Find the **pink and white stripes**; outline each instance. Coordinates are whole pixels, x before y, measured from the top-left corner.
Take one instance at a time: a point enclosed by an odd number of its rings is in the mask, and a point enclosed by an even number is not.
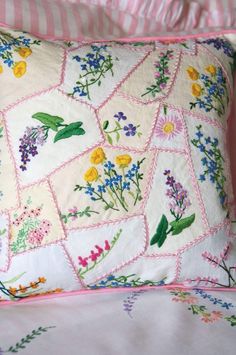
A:
[[[168,36],[175,34],[181,36],[189,34],[204,33],[222,30],[236,29],[236,0],[123,0],[31,0],[0,0],[0,24],[25,30],[44,38],[75,40],[94,39],[105,39],[134,37],[138,38],[145,37]]]

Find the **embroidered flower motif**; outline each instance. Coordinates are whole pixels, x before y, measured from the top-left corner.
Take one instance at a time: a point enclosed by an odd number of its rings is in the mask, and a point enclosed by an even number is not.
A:
[[[99,175],[97,169],[94,167],[92,167],[88,169],[84,176],[84,180],[88,182],[98,181],[97,180]]]
[[[91,217],[93,213],[94,214],[99,214],[99,212],[92,210],[91,209],[88,205],[84,210],[80,210],[80,212],[77,207],[74,207],[68,210],[69,213],[67,214],[61,214],[61,216],[60,216],[62,220],[65,224],[68,223],[69,219],[70,219],[73,221],[77,220],[79,216],[81,218],[85,216],[87,217]]]
[[[78,270],[78,272],[79,276],[83,279],[85,274],[92,270],[107,257],[119,239],[121,235],[122,231],[122,229],[120,229],[113,238],[109,244],[109,240],[105,240],[104,245],[104,247],[98,246],[100,245],[95,245],[94,249],[90,251],[90,255],[85,257],[78,256],[79,265],[83,266]]]
[[[32,54],[32,50],[30,48],[26,47],[22,47],[21,49],[20,47],[18,51],[17,51],[19,55],[23,58],[26,58]]]
[[[209,45],[213,45],[217,50],[223,50],[224,54],[231,58],[233,58],[235,52],[233,47],[230,42],[222,38],[211,38],[198,42],[200,43],[204,43]]]
[[[138,161],[128,170],[126,170],[132,161],[132,157],[127,154],[119,155],[115,157],[115,162],[118,167],[110,161],[106,159],[105,153],[102,148],[97,148],[92,153],[90,157],[90,161],[101,165],[100,169],[91,168],[85,173],[84,177],[87,182],[87,186],[77,185],[75,186],[74,191],[80,191],[84,190],[85,194],[89,196],[93,202],[99,201],[104,205],[104,210],[111,209],[118,212],[121,208],[128,212],[131,203],[130,199],[133,199],[133,206],[135,206],[138,202],[142,200],[142,196],[140,186],[140,182],[143,178],[143,175],[140,171],[141,166],[145,158],[140,161]]]
[[[187,72],[191,80],[195,80],[194,81],[199,79],[199,72],[194,68],[195,67],[189,66],[187,70]]]
[[[181,183],[177,182],[171,174],[170,170],[165,170],[163,174],[167,177],[166,180],[166,184],[168,188],[166,192],[166,196],[169,197],[170,201],[169,206],[170,210],[170,214],[175,218],[172,222],[168,222],[167,217],[163,214],[159,223],[157,227],[156,232],[151,239],[150,244],[151,246],[155,244],[160,248],[163,244],[170,233],[174,236],[179,234],[185,229],[191,226],[195,219],[195,214],[182,218],[191,204],[190,200],[188,196],[188,190],[184,189]]]
[[[178,135],[182,131],[183,127],[183,125],[181,121],[178,117],[173,114],[169,114],[168,116],[161,116],[159,117],[154,131],[156,136],[162,139],[167,139],[169,140],[173,138]]]
[[[196,138],[192,139],[191,143],[202,153],[203,157],[201,160],[204,171],[200,174],[199,179],[202,182],[206,181],[208,178],[212,184],[215,185],[216,190],[218,194],[221,205],[223,209],[227,209],[227,195],[225,190],[225,186],[226,178],[224,175],[224,158],[219,147],[219,143],[217,138],[213,138],[205,136],[202,132],[202,125],[198,125],[200,126],[196,126],[197,131],[196,134]]]
[[[115,128],[111,129],[110,128],[110,123],[108,120],[104,121],[103,126],[103,130],[109,143],[113,145],[113,135],[115,135],[116,142],[119,142],[121,135],[122,131],[124,133],[126,137],[132,137],[136,136],[141,137],[142,133],[137,130],[140,126],[140,125],[135,126],[134,124],[126,122],[126,125],[122,125],[122,121],[121,123],[118,121],[123,120],[127,120],[127,116],[125,116],[123,112],[118,112],[118,113],[114,115],[114,118],[118,120],[116,121],[115,122]]]
[[[213,65],[208,65],[210,66],[206,67],[205,71],[206,69],[206,73],[207,72],[211,74],[213,77],[216,73],[216,67]]]
[[[4,73],[3,72],[3,67],[4,66],[0,65],[0,74]]]
[[[21,77],[26,73],[26,69],[27,65],[26,62],[22,61],[18,62],[16,62],[13,68],[13,72],[16,78],[20,78]]]
[[[190,102],[190,109],[198,107],[205,110],[205,112],[209,112],[213,110],[217,112],[217,113],[220,118],[224,114],[226,109],[225,100],[227,104],[229,100],[227,87],[226,83],[226,79],[221,68],[211,64],[205,68],[205,72],[211,75],[201,74],[198,73],[194,67],[190,67],[186,70],[190,79],[194,81],[199,80],[202,82],[198,83],[191,84],[192,94],[196,99],[196,102]]]
[[[159,56],[159,60],[154,63],[155,73],[154,72],[155,83],[146,88],[146,91],[140,96],[142,97],[146,95],[150,95],[154,98],[157,94],[161,92],[165,89],[170,78],[169,63],[172,58],[173,60],[173,50],[168,50],[165,52],[161,52]]]
[[[202,92],[202,88],[198,83],[197,85],[196,83],[192,85],[192,95],[196,97],[197,97],[201,96]]]
[[[105,161],[106,157],[104,152],[102,148],[100,147],[96,149],[92,152],[90,159],[90,162],[93,164],[97,164],[95,165],[101,164]]]
[[[72,58],[80,64],[80,68],[83,73],[79,75],[79,78],[74,87],[72,92],[67,95],[73,96],[78,95],[81,97],[86,97],[91,100],[90,88],[95,85],[101,86],[103,78],[105,78],[107,73],[109,73],[113,76],[114,75],[113,68],[114,63],[114,59],[108,50],[109,46],[107,45],[91,45],[91,51],[83,57],[77,55]],[[116,57],[115,60],[119,60]]]
[[[165,285],[165,281],[166,277],[159,281],[143,280],[137,275],[135,274],[128,275],[124,275],[116,277],[116,276],[111,274],[104,279],[93,285],[89,285],[87,286],[91,289],[110,288],[128,287],[132,287],[151,286],[161,286]]]
[[[117,156],[115,160],[117,165],[118,165],[122,168],[125,168],[126,167],[131,163],[132,159],[130,155],[126,154],[125,155],[121,155]]]

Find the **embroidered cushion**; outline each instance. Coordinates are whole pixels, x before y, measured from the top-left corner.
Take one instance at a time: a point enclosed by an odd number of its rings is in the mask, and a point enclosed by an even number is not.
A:
[[[233,197],[226,143],[227,120],[232,102],[234,58],[234,50],[230,42],[224,37],[169,42],[123,43],[116,42],[98,43],[51,43],[34,38],[26,33],[1,29],[0,36],[0,125],[1,178],[0,189],[0,300],[17,300],[25,297],[63,292],[106,288],[175,285],[235,287],[235,240],[231,229],[230,214]]]

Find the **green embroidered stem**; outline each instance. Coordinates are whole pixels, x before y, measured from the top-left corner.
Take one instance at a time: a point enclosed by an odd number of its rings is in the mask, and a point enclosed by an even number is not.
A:
[[[37,329],[32,331],[30,334],[26,335],[27,336],[23,338],[13,346],[10,346],[8,350],[4,352],[12,353],[16,353],[21,350],[26,348],[26,345],[30,343],[37,337],[48,331],[50,329],[56,328],[54,327],[56,326],[42,327],[41,326]]]
[[[71,212],[67,214],[61,214],[60,216],[63,222],[66,224],[70,218],[75,219],[78,217],[80,217],[80,218],[85,216],[87,217],[91,217],[92,214],[99,214],[99,212],[93,210],[92,211],[90,206],[89,206],[84,209],[85,210],[79,211]]]

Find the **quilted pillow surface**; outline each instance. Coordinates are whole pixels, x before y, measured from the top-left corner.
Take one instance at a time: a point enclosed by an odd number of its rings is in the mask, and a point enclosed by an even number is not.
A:
[[[226,141],[227,119],[232,105],[234,57],[234,49],[225,37],[184,40],[180,42],[92,43],[51,43],[37,39],[28,34],[1,28],[0,34],[0,300],[17,300],[25,297],[63,292],[107,288],[174,285],[221,287],[235,287],[236,248],[230,220],[233,197]]]

